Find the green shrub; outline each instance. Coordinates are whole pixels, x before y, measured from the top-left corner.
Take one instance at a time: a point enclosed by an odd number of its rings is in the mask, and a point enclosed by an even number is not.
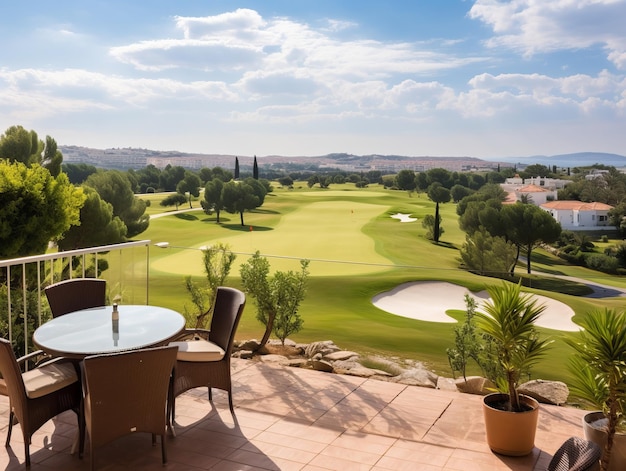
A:
[[[601,271],[607,273],[613,274],[617,273],[617,269],[619,268],[619,264],[618,260],[614,257],[609,256],[602,254],[597,254],[588,254],[585,258],[585,265],[589,268],[594,270]]]

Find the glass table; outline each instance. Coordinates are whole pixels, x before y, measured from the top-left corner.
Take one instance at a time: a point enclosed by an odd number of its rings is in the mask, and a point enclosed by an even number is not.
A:
[[[35,330],[33,340],[37,347],[50,355],[81,359],[89,355],[113,353],[164,345],[181,333],[185,327],[185,319],[181,314],[173,310],[161,307],[146,305],[118,305],[119,320],[116,324],[112,319],[113,306],[106,306],[75,311],[52,319]]]

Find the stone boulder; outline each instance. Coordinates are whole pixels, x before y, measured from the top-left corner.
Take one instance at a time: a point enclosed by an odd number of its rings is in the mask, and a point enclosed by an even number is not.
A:
[[[477,376],[469,376],[465,379],[462,377],[456,379],[455,382],[458,391],[463,393],[481,395],[486,395],[495,392],[496,389],[494,384],[490,381],[483,377]]]
[[[452,378],[448,378],[441,376],[437,379],[436,389],[448,391],[453,391],[457,393],[458,389],[456,385],[456,381]]]
[[[353,360],[340,360],[332,362],[335,373],[362,377],[383,376],[390,377],[390,374],[382,370],[365,367],[357,361]]]
[[[334,352],[324,355],[323,354],[323,358],[328,361],[340,361],[347,360],[359,357],[359,354],[351,351],[345,351],[342,350]]]
[[[331,373],[334,372],[334,368],[332,364],[326,361],[322,360],[312,360],[310,363],[310,367],[315,370],[320,371],[327,372]]]
[[[333,341],[329,340],[325,341],[314,342],[308,345],[305,350],[305,355],[310,358],[313,358],[316,354],[320,354],[323,356],[341,350],[340,348],[335,345]]]
[[[422,367],[414,367],[406,370],[399,375],[392,378],[389,380],[392,382],[409,385],[426,387],[434,389],[437,385],[438,375]]]
[[[242,350],[257,351],[260,345],[260,341],[256,339],[252,339],[243,342],[237,345],[237,349]]]
[[[522,384],[517,388],[520,393],[534,398],[541,403],[556,405],[561,405],[566,403],[569,393],[568,387],[565,383],[558,381],[548,381],[537,379]]]

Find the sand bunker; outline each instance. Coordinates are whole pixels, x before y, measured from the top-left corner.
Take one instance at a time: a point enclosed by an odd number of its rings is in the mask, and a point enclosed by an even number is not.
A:
[[[417,218],[414,218],[409,215],[411,214],[396,213],[396,214],[389,216],[392,218],[399,219],[401,223],[402,222],[412,222],[417,221]]]
[[[393,314],[414,319],[434,322],[453,323],[458,321],[446,314],[446,310],[466,310],[464,298],[466,293],[474,298],[478,304],[478,309],[489,297],[487,291],[473,293],[465,287],[445,282],[413,282],[400,285],[390,291],[376,295],[371,302],[380,309]],[[537,322],[537,326],[562,331],[577,331],[581,328],[571,320],[575,313],[570,307],[563,303],[541,295],[533,295],[543,304],[547,306]]]

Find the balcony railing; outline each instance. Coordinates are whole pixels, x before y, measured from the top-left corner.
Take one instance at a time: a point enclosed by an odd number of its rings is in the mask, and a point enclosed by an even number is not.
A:
[[[150,240],[139,241],[24,257],[0,261],[0,336],[7,338],[17,350],[26,353],[31,349],[29,343],[32,336],[32,326],[39,326],[49,313],[43,290],[48,285],[64,279],[87,277],[105,278],[107,282],[107,295],[110,300],[119,295],[127,304],[149,304],[149,254]],[[19,339],[14,339],[17,328],[20,332]],[[15,343],[23,343],[23,347]]]

